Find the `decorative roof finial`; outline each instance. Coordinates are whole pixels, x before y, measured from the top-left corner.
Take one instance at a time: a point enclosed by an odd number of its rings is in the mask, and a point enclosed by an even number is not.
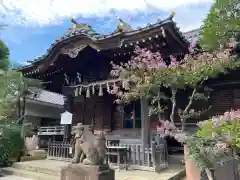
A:
[[[170,16],[171,16],[172,19],[176,14],[175,11],[172,11]]]
[[[78,25],[77,21],[73,18],[71,18],[73,17],[69,18],[69,20],[72,24],[72,28],[76,28],[77,24]]]
[[[117,17],[119,21],[119,23],[117,27],[117,30],[120,32],[128,32],[133,30],[131,26],[120,18],[118,17]]]

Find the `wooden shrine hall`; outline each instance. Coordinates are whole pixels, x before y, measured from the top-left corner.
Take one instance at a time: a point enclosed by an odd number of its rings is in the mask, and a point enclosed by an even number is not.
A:
[[[180,61],[188,51],[189,43],[181,33],[173,20],[173,13],[167,19],[159,21],[153,24],[148,24],[146,27],[134,29],[128,24],[120,19],[116,30],[112,33],[107,35],[103,35],[96,32],[87,24],[79,23],[75,20],[71,18],[72,26],[65,35],[55,41],[50,47],[45,55],[33,61],[29,61],[32,63],[19,69],[25,77],[39,79],[45,83],[45,90],[65,95],[64,104],[64,108],[73,114],[72,127],[78,123],[89,124],[94,124],[95,134],[100,130],[105,130],[108,139],[124,139],[133,138],[139,142],[142,136],[143,143],[148,145],[152,129],[155,129],[155,125],[157,120],[148,116],[148,108],[145,98],[120,108],[115,102],[116,97],[110,93],[116,84],[123,84],[119,79],[111,79],[109,75],[111,70],[111,62],[117,63],[126,62],[134,55],[135,46],[139,46],[142,48],[148,48],[153,51],[159,51],[163,56],[167,64],[170,60],[169,55],[175,55]],[[69,132],[70,126],[66,126],[62,134],[57,134],[62,136],[65,132],[65,137],[69,139]],[[59,119],[55,119],[55,124],[60,125],[60,113]],[[52,131],[46,135],[56,135]],[[45,121],[45,126],[52,126]]]

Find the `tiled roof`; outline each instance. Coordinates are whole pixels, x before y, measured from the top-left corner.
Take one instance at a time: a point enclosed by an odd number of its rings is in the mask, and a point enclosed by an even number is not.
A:
[[[49,103],[57,105],[62,105],[60,106],[64,105],[64,96],[61,94],[56,93],[41,89],[37,88],[33,88],[29,90],[33,93],[30,96],[29,94],[27,98],[33,100],[42,102]]]
[[[112,33],[107,35],[103,35],[98,33],[94,31],[90,25],[82,23],[78,24],[76,24],[74,28],[70,28],[67,33],[58,39],[56,39],[54,43],[52,43],[50,47],[45,54],[29,62],[34,63],[40,62],[41,61],[51,56],[49,55],[54,52],[54,49],[56,49],[68,43],[75,38],[77,38],[88,39],[91,43],[102,44],[109,43],[110,39],[112,42],[113,38],[115,38],[122,42],[120,43],[118,42],[114,44],[123,44],[125,40],[129,39],[128,38],[141,33],[146,33],[151,29],[160,29],[161,26],[168,24],[172,24],[174,29],[183,40],[183,41],[188,42],[187,40],[179,30],[179,29],[176,25],[176,23],[172,20],[173,16],[172,15],[167,18],[167,19],[163,20],[159,20],[159,21],[153,24],[149,24],[145,27],[132,30],[125,32],[119,32],[119,30],[115,31]],[[35,64],[32,64],[25,66],[18,69],[19,70],[23,70],[23,69],[32,67]]]
[[[79,23],[81,24],[75,24],[77,25],[73,28],[69,28],[68,32],[63,36],[70,37],[71,37],[79,33],[81,33],[88,36],[92,38],[100,38],[104,35],[102,35],[94,31],[90,25],[83,23]]]
[[[198,40],[200,33],[200,29],[196,29],[186,32],[183,33],[183,34],[186,38],[188,41],[197,40]]]

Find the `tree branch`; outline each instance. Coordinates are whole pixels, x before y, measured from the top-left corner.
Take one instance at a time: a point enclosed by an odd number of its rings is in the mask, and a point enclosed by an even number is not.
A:
[[[183,114],[187,113],[187,112],[191,106],[193,102],[195,94],[196,94],[197,90],[196,88],[195,88],[192,93],[191,97],[190,97],[188,105],[186,106],[183,112]]]
[[[181,118],[182,126],[181,128],[183,132],[185,129],[185,116],[188,111],[190,108],[192,104],[194,99],[194,95],[196,94],[197,90],[197,88],[194,88],[194,89],[188,103],[183,112],[180,118]]]
[[[193,102],[195,94],[197,93],[197,89],[202,85],[205,80],[203,80],[199,83],[200,84],[196,86],[193,91],[188,104],[185,108],[183,112],[183,116],[186,112],[187,113]]]
[[[172,104],[172,108],[170,116],[170,120],[173,125],[175,126],[174,117],[174,115],[176,107],[176,94],[177,90],[175,89],[171,89],[172,95],[171,100]]]

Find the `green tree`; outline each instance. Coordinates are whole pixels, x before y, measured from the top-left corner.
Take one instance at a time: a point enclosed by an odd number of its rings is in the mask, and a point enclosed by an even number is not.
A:
[[[0,41],[0,70],[6,70],[8,69],[10,64],[9,57],[10,54],[9,49],[5,43],[1,40]],[[0,24],[0,30],[4,29],[7,26],[4,24]],[[0,16],[3,17],[1,14]]]
[[[26,99],[27,96],[32,93],[35,93],[35,91],[33,92],[30,90],[33,88],[41,87],[42,83],[39,80],[27,78],[23,77],[21,73],[14,70],[8,70],[3,73],[0,77],[0,87],[1,85],[0,92],[0,115],[7,117],[12,116],[16,117],[20,117],[24,115]]]
[[[199,41],[202,47],[206,49],[212,50],[220,47],[221,44],[225,44],[231,37],[237,38],[237,40],[240,40],[240,4],[239,0],[215,0],[215,2],[212,7],[201,29],[201,34],[200,39]]]
[[[9,50],[8,48],[3,41],[0,40],[0,69],[3,70],[7,70],[9,67],[9,63],[10,65],[9,60]]]
[[[20,135],[20,131],[19,126],[18,126],[15,124],[8,125],[4,124],[6,125],[0,125],[1,132],[0,139],[0,145],[1,143],[0,150],[0,166],[5,166],[10,164],[8,163],[14,162],[19,159],[19,157],[24,146],[24,142]]]
[[[38,93],[37,91],[32,91],[32,87],[33,88],[41,87],[42,83],[39,81],[35,79],[31,79],[23,77],[21,73],[14,70],[9,69],[9,70],[3,72],[0,77],[0,115],[6,120],[3,122],[7,123],[3,126],[9,125],[9,123],[12,127],[13,123],[22,124],[22,126],[20,126],[20,137],[24,139],[26,131],[31,131],[32,126],[31,124],[27,124],[22,121],[25,114],[26,100],[27,96],[33,94],[37,97]],[[0,161],[2,160],[1,158],[5,158],[5,160],[8,160],[8,156],[10,156],[6,153],[5,148],[0,148],[0,152],[2,150],[4,154],[4,156],[0,157]],[[7,145],[12,143],[15,139],[11,139],[7,141],[6,140]],[[21,156],[21,154],[20,153],[18,158],[19,160]],[[18,150],[23,148],[19,146]]]

